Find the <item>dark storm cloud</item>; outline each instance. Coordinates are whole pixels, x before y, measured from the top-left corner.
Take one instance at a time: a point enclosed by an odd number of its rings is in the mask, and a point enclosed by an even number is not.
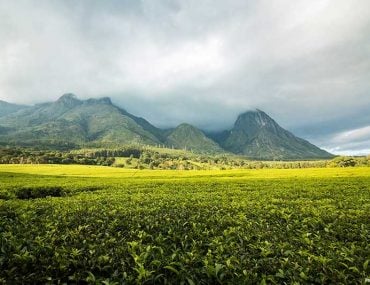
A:
[[[368,137],[362,135],[355,141],[350,139],[359,133],[367,133],[370,125],[370,4],[369,0],[271,1],[169,1],[120,1],[116,0],[106,1],[12,1],[0,0],[0,99],[13,102],[32,103],[55,99],[65,92],[73,92],[81,98],[111,96],[113,101],[130,111],[146,118],[159,126],[169,127],[185,121],[209,130],[216,130],[231,126],[238,113],[257,107],[266,111],[283,126],[329,150],[339,153],[362,153],[368,151]]]

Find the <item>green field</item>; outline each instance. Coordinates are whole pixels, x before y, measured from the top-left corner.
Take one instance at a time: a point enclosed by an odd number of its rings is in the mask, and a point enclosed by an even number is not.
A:
[[[370,168],[330,168],[194,171],[140,170],[93,166],[55,165],[0,165],[0,283],[11,284],[49,283],[131,284],[248,284],[365,284],[370,275]]]

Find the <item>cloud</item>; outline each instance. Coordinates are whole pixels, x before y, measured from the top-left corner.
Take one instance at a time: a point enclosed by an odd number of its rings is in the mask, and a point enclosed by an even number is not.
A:
[[[366,0],[351,1],[343,0],[312,1],[308,0],[214,1],[153,1],[147,0],[67,1],[12,1],[0,0],[0,99],[20,103],[35,103],[55,99],[65,92],[73,92],[82,98],[108,96],[127,110],[149,119],[159,126],[168,127],[186,121],[206,129],[215,130],[231,126],[238,113],[257,107],[264,110],[285,127],[321,146],[330,146],[329,142],[337,143],[340,148],[344,143],[333,138],[339,133],[368,126],[370,122],[370,59],[370,2]],[[358,152],[357,144],[352,151]]]
[[[369,126],[342,132],[335,134],[332,138],[327,141],[328,144],[326,148],[331,151],[337,153],[337,154],[348,155],[355,153],[359,155],[363,155],[370,154],[370,124]]]

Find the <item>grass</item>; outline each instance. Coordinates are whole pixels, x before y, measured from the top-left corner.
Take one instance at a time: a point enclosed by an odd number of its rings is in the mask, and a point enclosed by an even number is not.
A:
[[[365,279],[370,277],[370,168],[337,168],[185,171],[136,170],[106,167],[63,165],[0,165],[0,283],[35,283],[146,284],[264,284],[365,283]]]

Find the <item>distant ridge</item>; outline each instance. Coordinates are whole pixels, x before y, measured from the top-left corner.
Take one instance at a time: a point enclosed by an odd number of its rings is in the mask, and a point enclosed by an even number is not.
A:
[[[160,144],[170,147],[190,150],[200,153],[218,153],[229,152],[255,159],[311,159],[332,158],[331,154],[296,136],[279,126],[274,120],[261,110],[249,111],[239,115],[232,129],[212,134],[207,134],[191,125],[184,123],[171,130],[163,130],[154,126],[144,118],[136,117],[125,110],[113,104],[110,98],[106,97],[95,99],[80,100],[72,92],[61,96],[58,100],[31,106],[15,105],[0,100],[0,142],[17,145],[66,143],[81,146],[106,147],[116,147],[129,144],[156,145]]]
[[[27,106],[15,104],[10,103],[0,100],[0,117],[5,116],[9,114],[13,113],[22,109],[26,108]]]

